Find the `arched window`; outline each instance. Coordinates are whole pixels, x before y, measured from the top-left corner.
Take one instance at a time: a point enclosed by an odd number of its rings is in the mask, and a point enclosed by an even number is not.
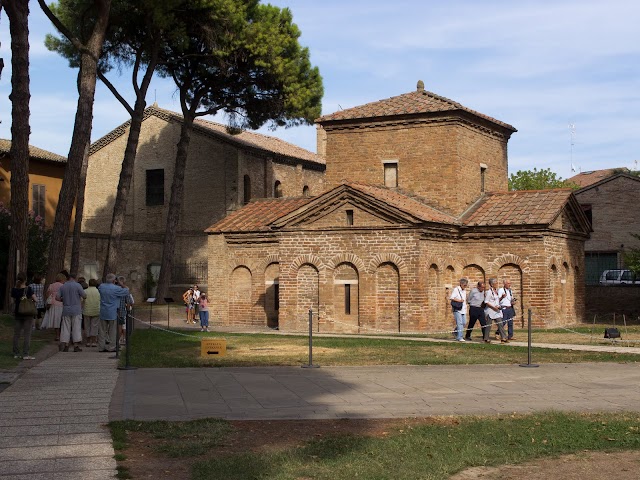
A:
[[[278,180],[277,180],[274,185],[274,197],[277,198],[281,198],[282,196],[282,185],[280,181]]]
[[[311,195],[309,186],[305,185],[302,192],[304,197],[309,197]]]
[[[244,188],[243,192],[244,198],[244,204],[248,204],[251,199],[251,180],[249,176],[250,175],[245,175],[244,178]]]

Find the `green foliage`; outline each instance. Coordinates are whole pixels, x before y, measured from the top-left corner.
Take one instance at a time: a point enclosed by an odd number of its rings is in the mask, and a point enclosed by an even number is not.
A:
[[[163,76],[172,77],[180,90],[182,107],[192,115],[214,114],[221,111],[225,113],[232,127],[258,128],[268,122],[271,127],[311,123],[320,115],[323,90],[321,77],[317,68],[311,66],[308,49],[301,47],[298,41],[301,32],[293,22],[290,10],[261,4],[254,0],[203,0],[194,3],[193,8],[185,12],[186,35],[161,52],[160,72]]]
[[[43,218],[35,215],[33,211],[30,211],[28,217],[28,269],[27,273],[29,277],[35,273],[45,272],[47,264],[47,254],[51,237],[51,231],[46,229]],[[7,266],[10,235],[11,215],[10,211],[0,202],[0,267],[1,271],[6,271]]]
[[[624,262],[628,269],[632,270],[636,275],[636,276],[640,276],[640,248],[633,248],[628,250],[624,254]],[[640,234],[631,234],[631,236],[640,241]]]
[[[538,170],[535,168],[532,170],[519,170],[516,174],[511,174],[508,182],[509,190],[539,190],[559,188],[569,188],[576,189],[580,187],[569,180],[564,180],[549,169],[544,169]]]

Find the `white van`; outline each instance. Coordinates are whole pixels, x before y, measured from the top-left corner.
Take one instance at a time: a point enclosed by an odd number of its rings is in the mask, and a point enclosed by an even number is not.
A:
[[[630,270],[615,269],[617,270],[605,270],[601,275],[599,283],[603,285],[611,285],[636,284],[640,284],[640,279]]]

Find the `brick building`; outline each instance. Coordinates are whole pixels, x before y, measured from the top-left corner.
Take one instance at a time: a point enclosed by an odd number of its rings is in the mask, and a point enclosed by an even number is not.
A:
[[[451,315],[445,293],[463,275],[473,282],[490,277],[511,278],[520,320],[527,308],[532,308],[538,325],[562,324],[582,320],[584,299],[584,242],[589,234],[589,223],[570,189],[507,193],[507,142],[515,128],[425,90],[421,81],[416,91],[318,118],[318,152],[326,161],[326,191],[312,198],[257,199],[208,228],[209,282],[215,320],[226,324],[275,326],[291,331],[305,329],[308,308],[315,310],[314,329],[321,332],[424,332],[450,329]]]
[[[595,181],[574,192],[575,196],[585,212],[592,225],[592,234],[585,244],[586,280],[588,284],[598,284],[601,273],[605,270],[624,268],[624,250],[631,248],[640,248],[640,240],[634,238],[631,234],[640,234],[640,209],[638,209],[638,199],[640,195],[640,178],[626,173],[611,173],[593,177]],[[610,172],[610,170],[600,170],[589,173],[603,172]]]
[[[185,176],[184,197],[175,253],[171,296],[181,295],[187,285],[197,283],[207,286],[206,228],[256,197],[299,197],[317,195],[323,188],[325,166],[322,158],[313,153],[273,137],[249,132],[229,133],[224,125],[198,118],[194,124]],[[123,265],[118,265],[118,272],[129,276],[130,284],[140,299],[151,293],[144,287],[148,276],[158,277],[177,146],[183,116],[154,106],[146,108],[133,174],[131,194],[127,206],[123,236]],[[81,265],[87,278],[97,278],[101,276],[116,193],[130,122],[126,122],[91,145],[85,195]]]

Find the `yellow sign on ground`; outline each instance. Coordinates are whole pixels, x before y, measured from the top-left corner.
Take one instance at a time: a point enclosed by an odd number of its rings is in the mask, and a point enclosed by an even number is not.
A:
[[[218,357],[226,355],[226,339],[212,339],[206,338],[201,340],[201,357],[204,358]]]

